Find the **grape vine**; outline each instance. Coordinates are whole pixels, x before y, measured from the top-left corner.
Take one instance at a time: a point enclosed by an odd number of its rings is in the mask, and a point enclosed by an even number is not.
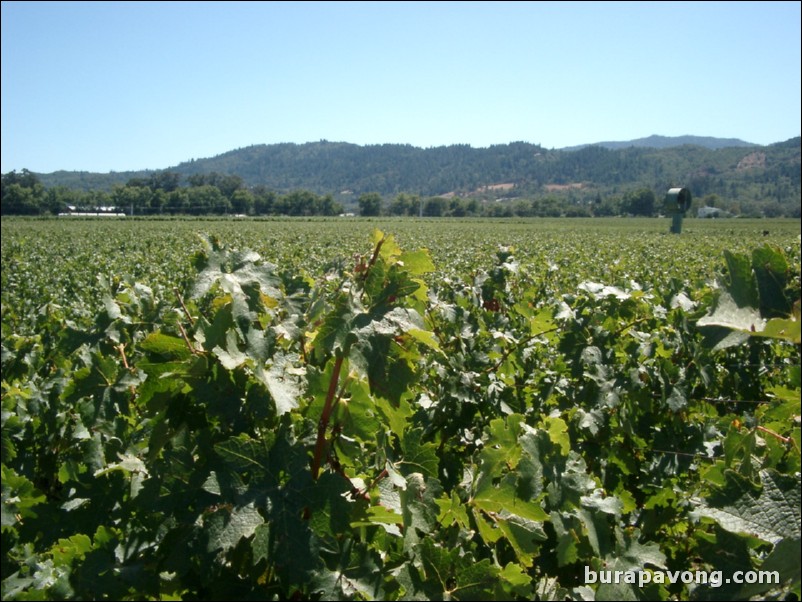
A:
[[[211,236],[193,259],[194,275],[186,289],[157,289],[123,280],[106,281],[103,307],[90,326],[77,325],[55,304],[42,307],[34,334],[2,335],[2,599],[670,599],[738,599],[800,595],[800,342],[799,267],[779,248],[767,244],[750,255],[728,253],[721,285],[689,290],[676,281],[671,290],[584,280],[569,294],[554,294],[547,280],[534,280],[520,267],[512,247],[499,247],[493,267],[450,282],[433,281],[434,265],[428,250],[404,251],[392,236],[376,230],[366,251],[315,273],[273,265],[252,251],[230,248]],[[585,584],[585,570],[777,570],[780,584],[690,588],[687,584]]]

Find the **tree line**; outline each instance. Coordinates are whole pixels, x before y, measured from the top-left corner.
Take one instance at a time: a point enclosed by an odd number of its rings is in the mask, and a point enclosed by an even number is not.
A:
[[[163,171],[129,179],[127,183],[114,185],[110,191],[94,190],[78,190],[64,186],[45,187],[36,174],[24,169],[19,173],[13,171],[1,176],[0,215],[50,215],[110,211],[133,216],[180,215],[199,216],[214,215],[275,216],[334,216],[353,213],[363,216],[483,217],[563,217],[652,216],[662,213],[662,204],[652,188],[640,186],[614,193],[577,189],[530,196],[515,189],[500,198],[488,193],[482,196],[429,196],[402,192],[388,198],[377,192],[362,193],[347,207],[331,194],[323,195],[304,189],[281,193],[262,185],[248,186],[240,176],[218,173],[183,175],[172,171]],[[773,217],[799,217],[799,208],[789,214],[780,204],[764,205],[737,214]],[[726,212],[733,207],[714,192],[695,200],[691,213],[701,206],[716,207]]]
[[[196,174],[183,179],[179,173],[168,171],[153,173],[148,177],[131,179],[124,185],[116,185],[109,191],[83,191],[61,186],[45,188],[35,174],[23,168],[21,173],[13,171],[2,176],[2,191],[0,195],[0,214],[5,215],[51,215],[105,211],[111,210],[129,215],[276,215],[299,216],[335,216],[344,212],[343,206],[330,195],[319,195],[307,190],[297,190],[282,195],[264,186],[246,187],[240,176],[217,174]]]

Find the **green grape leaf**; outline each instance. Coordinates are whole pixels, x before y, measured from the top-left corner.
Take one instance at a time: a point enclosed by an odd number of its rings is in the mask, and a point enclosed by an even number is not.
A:
[[[420,249],[415,251],[401,253],[398,258],[398,263],[403,266],[406,272],[413,276],[417,276],[432,272],[435,268],[428,251],[424,249]]]
[[[208,543],[206,549],[210,552],[221,549],[225,552],[237,545],[241,539],[251,537],[259,526],[263,524],[264,520],[259,512],[251,503],[247,505],[230,509],[224,508],[215,512],[204,520],[204,526],[207,531]]]
[[[255,375],[266,387],[273,401],[277,415],[281,415],[299,407],[305,388],[304,376],[306,372],[304,367],[300,366],[300,358],[294,353],[277,352],[269,366],[256,366]]]
[[[791,314],[791,308],[785,295],[785,291],[788,281],[790,270],[787,260],[782,250],[776,247],[767,244],[752,251],[752,262],[759,295],[761,315],[771,318],[783,317]]]
[[[225,349],[219,346],[215,346],[212,351],[220,361],[223,366],[229,370],[233,370],[242,365],[248,360],[248,355],[239,349],[239,343],[236,331],[232,329],[228,331],[226,336]]]
[[[744,254],[730,252],[729,250],[725,250],[724,254],[728,269],[729,279],[727,288],[736,306],[741,307],[749,307],[758,308],[760,299],[757,284],[749,257]]]
[[[761,331],[765,328],[766,320],[761,316],[757,306],[739,305],[729,291],[721,291],[713,312],[697,321],[697,326],[718,326],[745,333],[751,333]]]
[[[34,508],[46,501],[45,495],[36,489],[32,482],[23,476],[19,475],[12,469],[2,465],[2,484],[0,488],[2,495],[0,502],[0,511],[2,515],[2,528],[15,526],[20,519],[35,518],[37,514]]]
[[[168,359],[180,360],[187,359],[191,354],[185,341],[181,338],[163,334],[159,331],[148,334],[139,344],[140,349],[147,352],[156,354]]]
[[[505,512],[510,515],[517,516],[527,520],[539,522],[548,520],[548,514],[538,503],[520,498],[517,491],[517,479],[512,473],[502,479],[497,486],[490,481],[484,481],[485,485],[477,490],[471,501],[472,505],[492,514],[501,514]]]
[[[523,566],[531,567],[539,549],[539,542],[546,541],[548,537],[540,521],[528,519],[505,510],[497,515],[496,522],[497,526],[512,547],[519,561]]]
[[[506,564],[499,574],[504,592],[509,599],[530,599],[532,596],[532,589],[531,585],[532,579],[519,564],[511,562]],[[497,595],[494,599],[500,599]]]
[[[544,420],[545,427],[550,440],[559,447],[563,455],[567,455],[571,447],[570,440],[568,432],[569,430],[567,425],[563,419],[558,417],[546,417]]]
[[[693,516],[711,518],[726,530],[737,533],[744,533],[775,544],[785,539],[800,538],[801,527],[800,475],[782,475],[773,470],[761,470],[759,474],[761,487],[757,488],[750,481],[733,471],[727,471],[726,475],[727,485],[705,500],[697,500]]]
[[[437,477],[438,465],[437,448],[435,444],[422,442],[423,434],[423,429],[418,428],[407,431],[401,441],[403,455],[400,465],[403,474],[408,475],[411,473],[420,473],[427,477]]]

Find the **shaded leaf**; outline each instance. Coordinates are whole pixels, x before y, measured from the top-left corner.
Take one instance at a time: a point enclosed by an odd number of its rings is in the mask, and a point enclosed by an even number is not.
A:
[[[693,516],[711,518],[728,531],[748,534],[774,544],[786,538],[800,539],[801,506],[800,501],[800,476],[782,475],[773,470],[762,470],[759,474],[762,488],[758,489],[747,479],[732,471],[726,472],[727,486],[706,500],[697,500]]]
[[[208,531],[208,543],[207,548],[210,552],[219,549],[226,551],[236,546],[242,538],[252,537],[258,527],[264,523],[264,519],[253,504],[240,507],[234,507],[230,512],[226,509],[218,510],[204,521],[205,527]]]

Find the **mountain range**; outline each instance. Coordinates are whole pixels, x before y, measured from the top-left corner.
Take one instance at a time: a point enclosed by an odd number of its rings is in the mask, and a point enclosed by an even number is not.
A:
[[[762,147],[741,140],[690,136],[672,137],[652,136],[642,139],[619,142],[606,142],[565,149],[548,149],[524,141],[479,148],[463,145],[422,148],[401,144],[361,145],[323,140],[301,144],[289,143],[247,146],[209,158],[188,160],[166,170],[99,173],[62,171],[37,175],[46,187],[61,186],[86,190],[104,190],[163,171],[176,172],[186,182],[192,175],[213,173],[238,176],[247,187],[262,186],[275,191],[309,190],[317,194],[331,194],[347,204],[362,193],[377,192],[386,198],[405,193],[427,196],[479,196],[483,198],[534,198],[546,195],[569,195],[575,203],[612,195],[643,186],[660,192],[674,186],[688,186],[696,197],[715,195],[733,202],[771,202],[800,207],[800,137]]]
[[[656,135],[627,141],[607,141],[561,148],[561,150],[568,151],[577,150],[589,146],[599,146],[614,150],[632,147],[642,147],[658,149],[689,145],[698,146],[714,150],[732,147],[755,147],[759,145],[734,138],[722,138],[687,135],[671,137]]]

